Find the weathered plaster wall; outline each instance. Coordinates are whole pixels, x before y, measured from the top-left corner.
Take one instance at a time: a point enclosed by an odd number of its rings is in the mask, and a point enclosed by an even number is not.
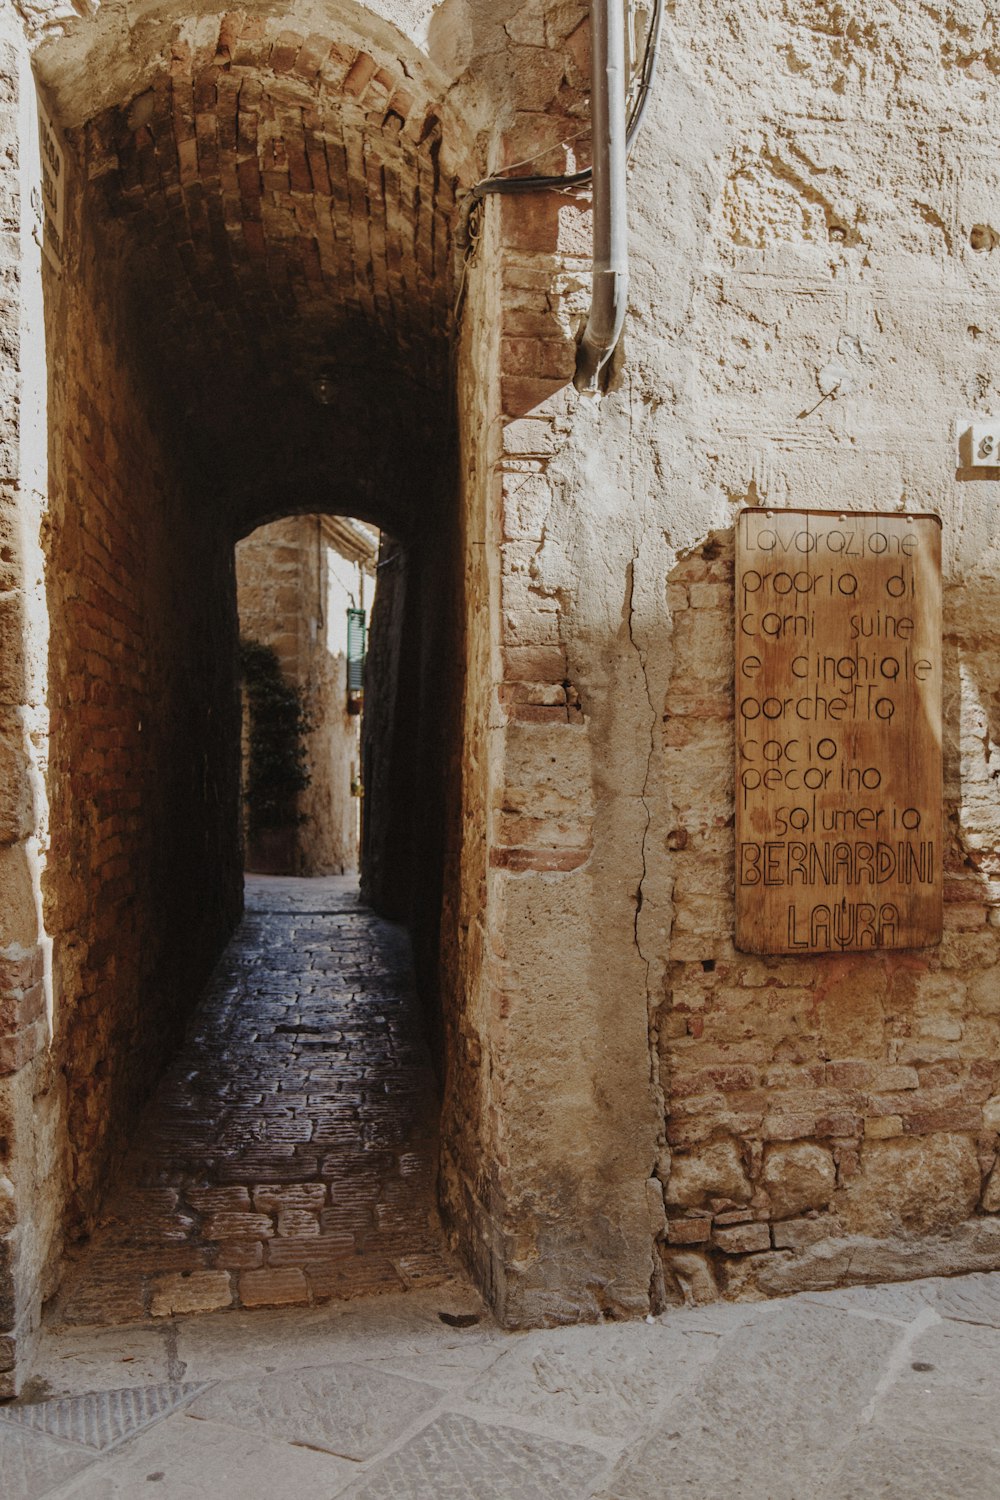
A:
[[[45,502],[44,355],[36,337],[42,314],[41,253],[31,237],[35,221],[30,199],[40,180],[32,121],[34,95],[26,50],[15,16],[0,10],[0,226],[0,717],[0,1397],[13,1394],[37,1336],[42,1292],[39,1273],[56,1226],[58,1207],[47,1187],[59,1147],[34,1110],[34,1098],[51,1086],[55,1074],[45,1048],[51,1034],[51,965],[42,916],[39,884],[46,837],[45,759],[47,630],[40,535]]]
[[[298,796],[298,811],[304,820],[287,834],[287,859],[279,873],[310,875],[349,873],[358,868],[360,753],[360,716],[348,714],[346,619],[347,606],[361,607],[367,585],[369,603],[374,581],[374,538],[363,584],[360,565],[337,552],[323,516],[297,516],[263,526],[236,544],[238,606],[241,637],[273,646],[288,680],[299,687],[311,727],[304,739],[310,783]]]
[[[986,142],[994,130],[995,23],[983,7],[905,8],[875,3],[847,12],[697,6],[669,17],[658,94],[630,170],[633,280],[623,353],[600,405],[579,404],[564,388],[584,271],[575,210],[554,200],[488,209],[517,227],[504,247],[505,269],[530,260],[542,275],[517,309],[534,317],[502,349],[507,419],[531,416],[537,516],[529,546],[504,550],[505,590],[552,621],[535,634],[566,652],[565,708],[554,663],[530,693],[547,728],[507,728],[503,777],[510,783],[518,745],[550,739],[561,791],[581,765],[573,817],[536,840],[567,873],[544,875],[539,854],[509,856],[535,869],[506,875],[506,975],[520,974],[534,1027],[556,1021],[571,1057],[547,1043],[518,1053],[542,1100],[586,1102],[590,1159],[564,1194],[555,1163],[520,1178],[535,1278],[546,1278],[546,1218],[569,1243],[561,1207],[601,1189],[622,1215],[647,1166],[654,1225],[665,1189],[664,1282],[653,1296],[740,1294],[1000,1262],[995,1181],[999,981],[996,656],[997,482],[956,473],[955,419],[995,409],[996,167]],[[732,521],[741,504],[934,510],[943,515],[946,553],[946,804],[951,827],[945,942],[930,952],[810,961],[744,958],[732,949]],[[518,471],[503,481],[507,512],[524,516],[525,477]],[[657,1145],[642,1100],[663,1094],[667,1136]],[[584,810],[591,811],[592,853],[571,865]],[[637,1034],[646,997],[652,1070],[642,1069]],[[534,1144],[560,1142],[561,1120],[546,1121]],[[564,1263],[548,1278],[555,1300],[568,1295]],[[600,1257],[600,1236],[588,1225],[588,1254]],[[533,805],[545,807],[536,761]]]

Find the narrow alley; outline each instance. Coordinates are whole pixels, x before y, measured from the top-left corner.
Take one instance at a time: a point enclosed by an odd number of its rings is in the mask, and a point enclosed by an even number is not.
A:
[[[408,941],[402,931],[361,906],[353,877],[305,878],[247,877],[246,913],[139,1128],[101,1226],[68,1270],[56,1312],[57,1321],[75,1324],[109,1323],[229,1307],[296,1305],[438,1283],[451,1275],[436,1208],[436,1090],[411,973]]]

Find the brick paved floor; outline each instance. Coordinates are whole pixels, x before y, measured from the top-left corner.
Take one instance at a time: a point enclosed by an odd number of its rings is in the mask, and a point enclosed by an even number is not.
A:
[[[436,1086],[423,1036],[405,934],[360,905],[354,880],[248,877],[246,915],[193,1018],[187,1040],[152,1101],[100,1229],[64,1279],[54,1318],[65,1323],[111,1323],[221,1308],[295,1305],[442,1283],[456,1271],[446,1253],[435,1204]]]

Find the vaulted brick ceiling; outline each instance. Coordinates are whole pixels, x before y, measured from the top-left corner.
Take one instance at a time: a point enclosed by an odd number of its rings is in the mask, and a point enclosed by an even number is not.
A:
[[[291,509],[344,509],[398,531],[424,507],[429,475],[446,439],[452,244],[457,183],[437,106],[414,70],[326,34],[268,31],[263,17],[232,13],[209,43],[177,39],[141,94],[99,113],[75,133],[113,275],[130,300],[132,329],[194,476],[216,503],[228,505],[236,530]],[[320,371],[332,376],[336,393],[330,406],[317,405],[310,386]]]

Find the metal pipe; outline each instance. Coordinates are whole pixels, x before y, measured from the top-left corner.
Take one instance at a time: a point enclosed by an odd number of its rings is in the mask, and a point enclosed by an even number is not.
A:
[[[626,179],[625,48],[622,0],[590,0],[592,66],[591,117],[592,124],[593,218],[592,301],[587,323],[579,348],[574,384],[582,392],[593,394],[598,390],[598,375],[618,344],[624,322],[628,289],[628,242]]]

